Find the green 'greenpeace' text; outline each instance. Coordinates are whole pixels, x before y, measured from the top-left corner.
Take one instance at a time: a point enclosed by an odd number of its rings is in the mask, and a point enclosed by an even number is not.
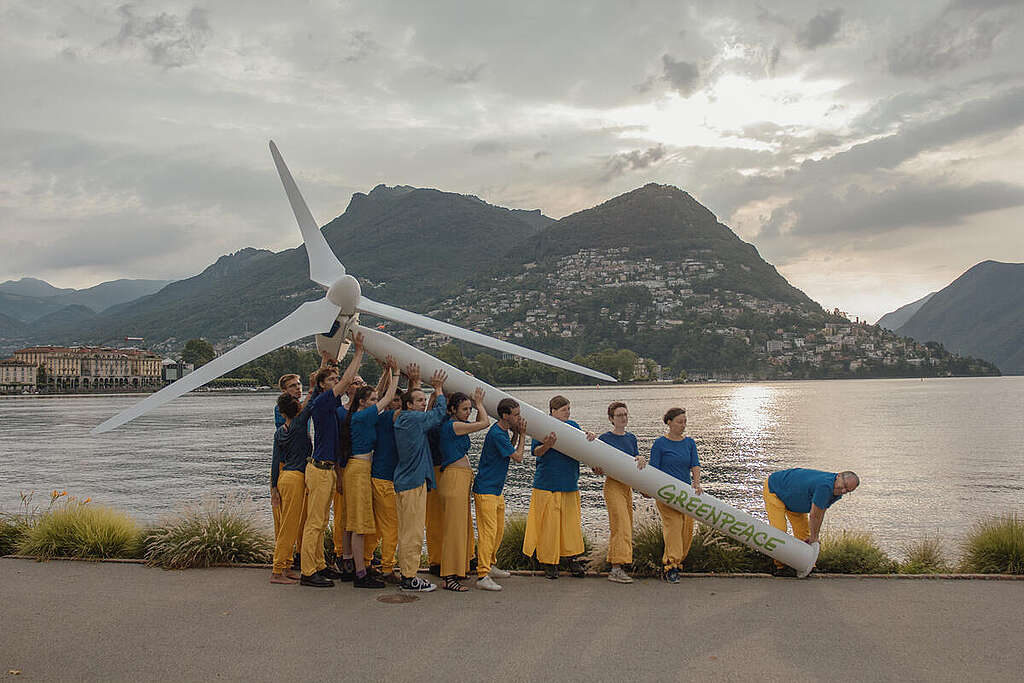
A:
[[[666,504],[677,506],[692,516],[723,532],[757,546],[767,551],[772,551],[786,543],[785,539],[770,535],[762,531],[756,531],[753,524],[738,519],[728,512],[720,510],[696,496],[691,496],[670,483],[657,490],[658,498]]]

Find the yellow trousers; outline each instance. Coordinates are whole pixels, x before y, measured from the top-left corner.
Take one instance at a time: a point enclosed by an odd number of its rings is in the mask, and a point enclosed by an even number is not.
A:
[[[534,488],[532,492],[523,544],[523,553],[528,556],[536,554],[538,561],[545,564],[557,564],[561,557],[572,557],[584,553],[584,545],[581,525],[580,496],[579,491],[561,492],[552,492]]]
[[[633,495],[632,489],[628,485],[606,476],[603,490],[609,522],[609,532],[607,561],[613,565],[632,563]]]
[[[305,491],[303,486],[303,501],[302,501],[300,518],[298,526],[298,535],[296,536],[294,552],[301,552],[301,547],[302,535],[306,518]],[[275,545],[280,529],[282,514],[282,507],[272,507],[272,511],[274,526],[274,533]],[[283,469],[279,471],[283,473]],[[304,474],[300,471],[299,474]]]
[[[482,578],[487,576],[492,566],[496,565],[496,553],[503,537],[505,513],[505,505],[503,495],[481,494],[474,494],[474,500],[476,511],[477,537],[478,577]]]
[[[371,477],[370,478],[371,461],[352,458],[348,462],[343,475],[343,486],[345,506],[345,530],[360,534],[374,534],[376,530],[373,513]]]
[[[664,544],[664,551],[662,560],[665,570],[681,568],[683,562],[688,554],[692,542],[694,519],[674,508],[658,502],[657,507],[662,520],[662,528]]]
[[[440,565],[441,557],[443,538],[443,502],[438,487],[426,493],[426,509],[425,518],[428,561],[429,565]],[[439,484],[440,476],[440,467],[434,467],[434,476],[435,484]]]
[[[442,501],[443,523],[441,559],[441,576],[455,575],[461,577],[468,576],[470,562],[473,552],[473,537],[472,514],[470,508],[470,490],[473,479],[472,468],[449,466],[440,473],[438,492]]]
[[[809,528],[809,518],[808,513],[799,513],[788,510],[780,498],[769,490],[768,479],[764,481],[763,496],[768,519],[771,526],[785,533],[787,532],[787,519],[793,530],[793,536],[801,540],[806,540],[810,537]],[[776,560],[776,564],[780,569],[784,565]]]
[[[301,554],[301,565],[302,573],[308,576],[326,567],[323,535],[328,523],[331,500],[336,487],[336,477],[334,469],[321,469],[310,464],[306,470],[305,476],[307,517],[303,535]]]
[[[280,516],[280,527],[275,539],[275,547],[273,561],[273,573],[280,573],[292,566],[294,546],[301,533],[300,525],[305,505],[305,478],[302,471],[285,471],[280,473],[277,487],[281,497]]]
[[[417,488],[396,493],[396,508],[398,520],[398,555],[400,571],[404,578],[411,578],[415,577],[419,567],[423,541],[423,535],[426,511],[426,482]]]
[[[372,558],[377,538],[380,538],[382,565],[382,571],[386,574],[392,573],[396,563],[396,551],[398,540],[398,521],[396,505],[396,496],[392,481],[372,478],[373,509],[375,528],[374,542],[370,543],[368,537],[364,558],[368,566]]]
[[[345,511],[346,511],[344,494],[335,491],[332,498],[333,502],[333,517],[332,538],[336,557],[341,558],[343,554],[343,549],[342,538],[345,531],[346,517]],[[344,470],[342,470],[342,477],[344,474]]]

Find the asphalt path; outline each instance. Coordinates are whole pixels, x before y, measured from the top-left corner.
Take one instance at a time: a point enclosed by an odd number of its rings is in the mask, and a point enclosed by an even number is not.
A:
[[[621,586],[602,579],[515,577],[503,580],[505,591],[455,594],[440,589],[406,604],[387,604],[377,598],[399,596],[397,589],[359,590],[346,583],[330,589],[270,585],[266,569],[227,569],[167,571],[126,564],[0,559],[0,678],[14,680],[166,680],[327,681],[485,680],[624,681],[634,680],[813,681],[846,680],[953,681],[970,677],[976,681],[1021,680],[1024,663],[1024,581],[720,578],[684,578],[678,586],[648,579]]]

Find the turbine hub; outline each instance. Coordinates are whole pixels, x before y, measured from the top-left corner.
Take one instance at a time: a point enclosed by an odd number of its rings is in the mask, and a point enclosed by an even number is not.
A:
[[[341,309],[340,315],[351,315],[355,313],[361,296],[361,289],[359,283],[353,276],[346,274],[339,279],[328,289],[327,298]]]

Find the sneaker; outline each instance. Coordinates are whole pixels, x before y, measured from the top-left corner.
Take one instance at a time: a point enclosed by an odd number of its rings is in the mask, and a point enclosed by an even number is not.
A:
[[[332,587],[335,585],[333,581],[321,575],[322,574],[318,572],[311,575],[301,575],[299,583],[304,586],[319,587]]]
[[[440,577],[441,568],[440,564],[431,564],[428,569],[428,573],[434,576]]]
[[[548,564],[544,566],[544,576],[546,579],[550,579],[554,580],[559,578],[558,566],[555,564]]]
[[[353,581],[353,587],[358,588],[383,589],[386,585],[384,581],[377,578],[371,573],[367,572],[363,577],[356,576]]]
[[[512,575],[509,571],[496,567],[491,567],[488,575],[489,577],[499,579],[508,578]]]
[[[570,572],[573,577],[578,578],[584,578],[586,575],[586,570],[584,564],[580,560],[574,559],[570,563]]]
[[[680,580],[680,573],[678,569],[674,568],[668,570],[663,573],[663,580],[671,584],[678,584]]]
[[[301,570],[301,553],[295,553],[293,559],[293,563],[291,568],[294,570]]]
[[[400,588],[403,592],[430,592],[436,590],[436,585],[428,581],[417,576],[411,578],[403,577],[401,581]]]
[[[628,584],[633,582],[633,579],[620,567],[613,567],[609,573],[608,580],[614,582],[624,584]]]
[[[327,579],[333,580],[342,579],[343,574],[330,567],[327,567],[319,571],[320,575]]]
[[[470,559],[470,567],[469,565],[470,572],[476,572],[476,571],[478,567],[478,560],[475,556]]]
[[[498,591],[502,590],[502,586],[496,583],[490,575],[481,578],[475,583],[476,588],[489,591]]]
[[[342,558],[337,563],[339,578],[342,582],[352,582],[355,578],[355,564],[353,558]]]

